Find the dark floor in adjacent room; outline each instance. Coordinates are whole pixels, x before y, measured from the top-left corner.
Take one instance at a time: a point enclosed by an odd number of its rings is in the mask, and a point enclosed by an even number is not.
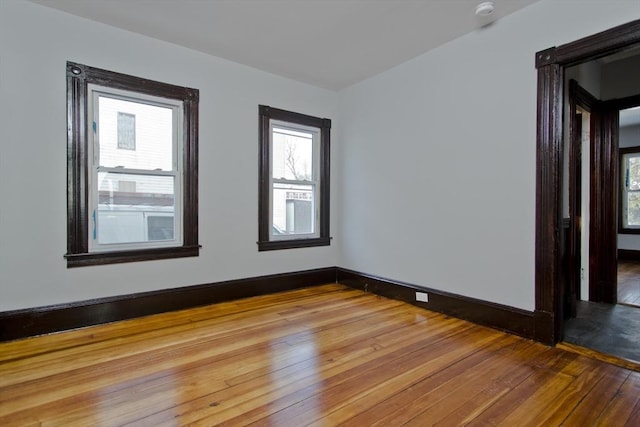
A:
[[[606,354],[640,362],[640,309],[619,304],[615,305],[582,301],[577,302],[577,317],[566,322],[565,327],[565,336],[564,341],[573,344],[601,352]]]
[[[618,305],[581,301],[577,301],[577,317],[566,321],[564,342],[600,352],[609,355],[635,361],[640,365],[640,302],[640,261],[634,260],[619,260],[618,267]]]

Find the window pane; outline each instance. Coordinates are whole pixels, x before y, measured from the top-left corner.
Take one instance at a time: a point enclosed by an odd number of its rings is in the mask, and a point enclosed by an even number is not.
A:
[[[118,112],[117,131],[117,135],[118,141],[117,148],[122,149],[135,150],[136,146],[135,123],[135,115],[126,113]]]
[[[136,174],[126,174],[99,172],[98,177],[99,184],[97,222],[96,232],[94,236],[100,244],[113,244],[143,242],[154,240],[173,240],[175,203],[174,190],[174,176],[159,176]],[[159,220],[150,219],[155,216],[164,218]],[[171,221],[171,226],[167,225],[167,221]]]
[[[150,241],[173,240],[174,236],[174,216],[167,216],[147,215],[148,239]]]
[[[315,186],[311,185],[298,185],[275,183],[273,190],[273,228],[271,232],[274,236],[280,235],[303,234],[314,233],[314,206]]]
[[[628,169],[628,190],[640,190],[640,156],[629,156],[627,165]]]
[[[272,155],[272,168],[273,178],[278,179],[301,180],[312,180],[313,174],[313,134],[311,133],[294,131],[286,129],[273,127],[273,132]]]
[[[132,169],[162,170],[167,171],[173,170],[173,140],[174,136],[173,121],[173,109],[137,102],[128,101],[99,95],[99,123],[98,130],[99,152],[99,165],[106,167],[122,167]]]
[[[627,195],[627,226],[640,226],[640,192],[628,192]]]

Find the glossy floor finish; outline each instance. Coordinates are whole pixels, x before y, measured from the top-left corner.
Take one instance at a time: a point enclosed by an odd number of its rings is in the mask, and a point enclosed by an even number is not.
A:
[[[40,337],[0,345],[0,426],[56,425],[67,426],[136,426],[215,425],[329,426],[464,425],[604,425],[640,425],[640,374],[625,369],[405,304],[336,285],[327,285]]]

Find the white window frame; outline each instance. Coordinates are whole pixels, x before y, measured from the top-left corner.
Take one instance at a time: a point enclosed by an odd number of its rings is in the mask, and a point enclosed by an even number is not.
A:
[[[303,239],[316,238],[320,238],[320,225],[319,220],[320,214],[320,198],[317,196],[322,192],[321,183],[319,178],[320,160],[320,136],[321,130],[316,127],[306,126],[289,122],[270,119],[269,133],[270,171],[269,176],[270,180],[269,184],[270,194],[269,198],[270,204],[269,209],[270,213],[269,218],[270,241]],[[273,234],[273,225],[274,209],[273,205],[275,184],[307,185],[312,187],[312,191],[313,233]],[[311,134],[312,138],[312,166],[311,181],[279,178],[273,178],[274,162],[273,153],[274,133],[276,128],[298,132]]]
[[[183,102],[176,99],[171,99],[93,84],[88,84],[88,116],[92,121],[88,135],[88,144],[89,174],[88,178],[89,192],[89,210],[90,214],[88,232],[89,253],[95,253],[130,250],[175,247],[183,246],[183,227],[182,220],[183,208],[182,185],[184,172],[183,167]],[[150,241],[142,242],[101,244],[98,240],[100,226],[98,212],[99,194],[98,175],[101,172],[120,174],[138,174],[156,176],[174,177],[174,239],[162,241]],[[99,151],[99,114],[98,101],[100,96],[172,109],[172,158],[172,171],[149,170],[100,166]]]

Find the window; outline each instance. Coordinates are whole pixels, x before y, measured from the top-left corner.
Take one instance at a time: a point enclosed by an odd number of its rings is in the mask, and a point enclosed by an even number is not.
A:
[[[258,245],[259,251],[329,245],[329,166],[331,121],[265,106],[259,106],[260,124],[260,137],[259,238]]]
[[[152,81],[68,62],[67,67],[68,137],[68,234],[66,259],[69,267],[191,256],[199,254],[197,215],[197,152],[198,90]]]
[[[619,229],[620,233],[635,234],[640,234],[640,147],[620,148],[621,170],[621,179],[620,183],[621,191],[621,204],[620,209],[621,215],[619,223]]]

